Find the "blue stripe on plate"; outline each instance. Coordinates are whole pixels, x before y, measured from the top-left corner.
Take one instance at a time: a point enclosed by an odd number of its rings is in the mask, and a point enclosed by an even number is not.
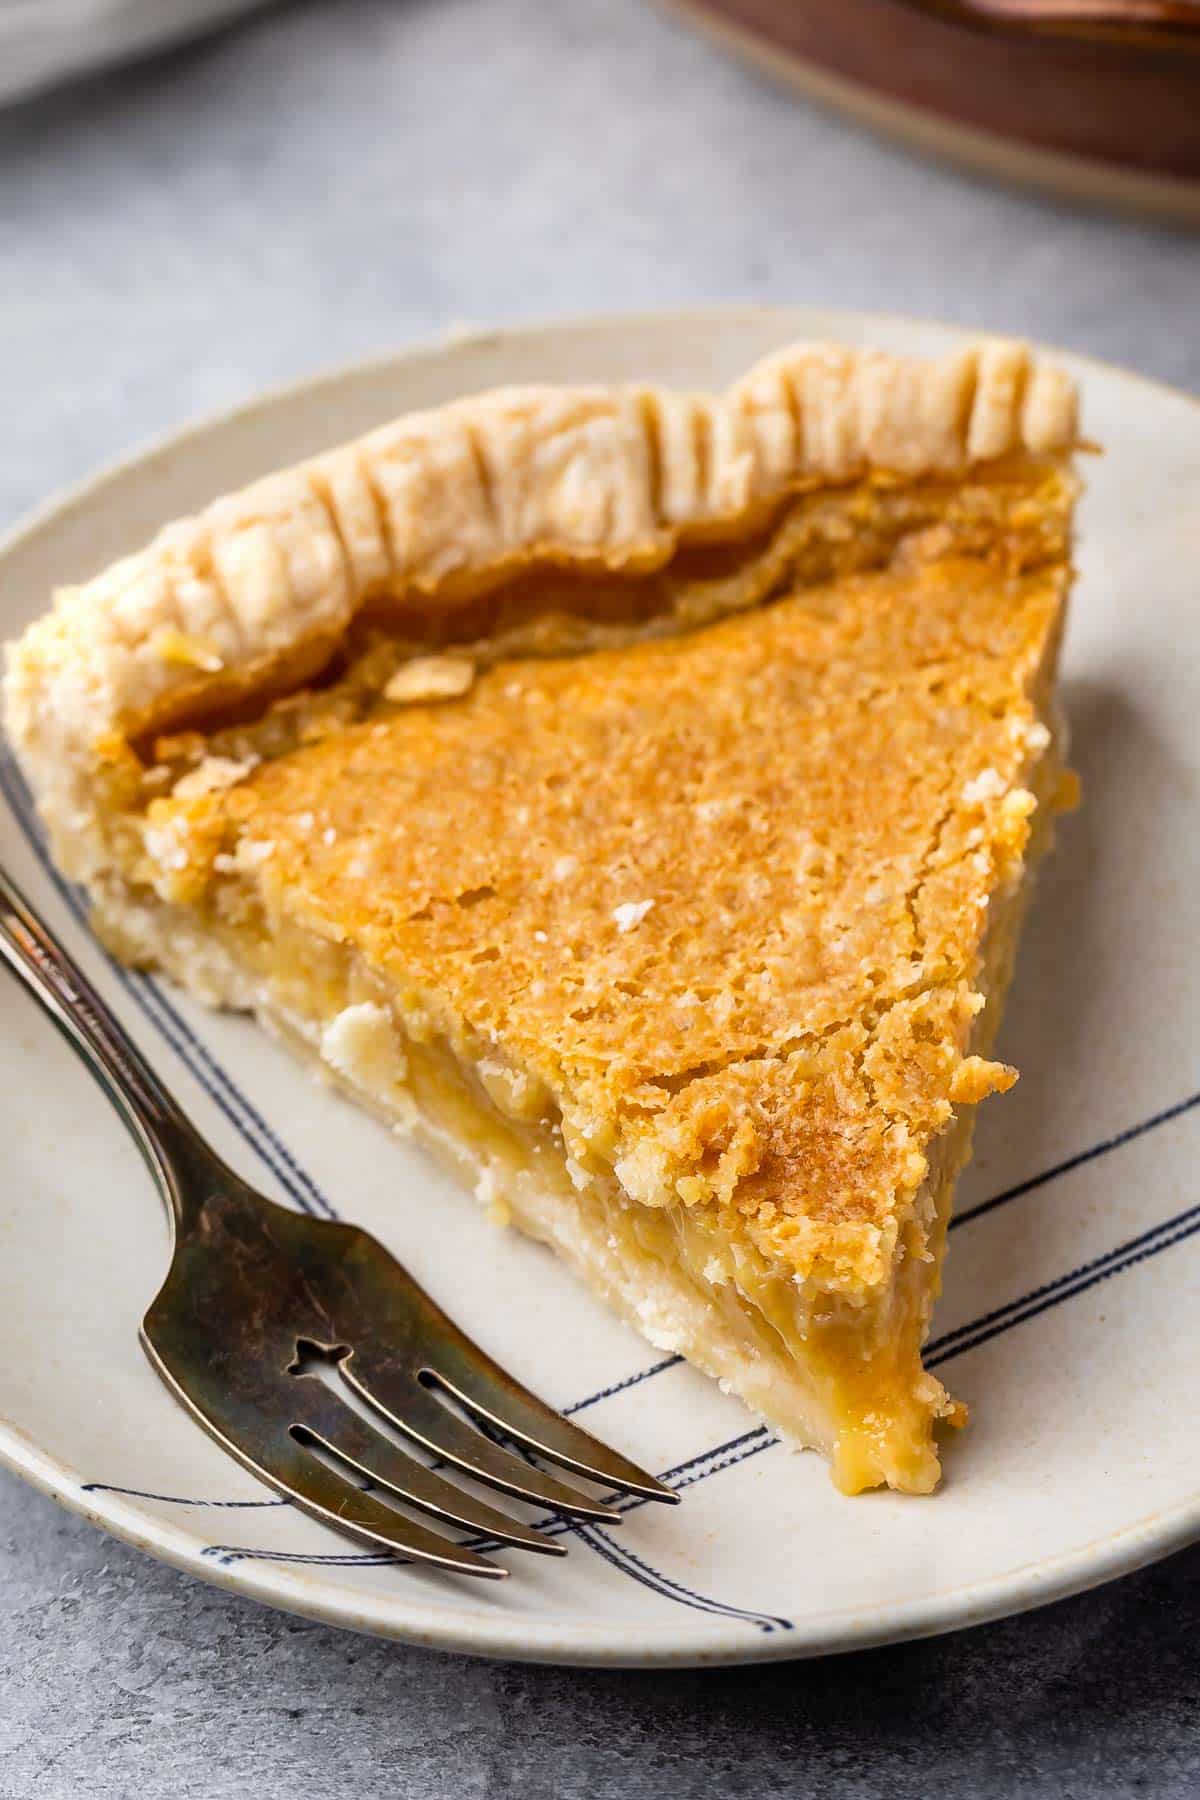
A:
[[[337,1217],[334,1207],[254,1106],[193,1031],[167,997],[150,978],[132,973],[101,951],[119,985],[164,1038],[227,1119],[277,1178],[283,1188],[303,1211]],[[9,755],[0,748],[0,788],[30,849],[71,915],[83,929],[88,930],[87,908],[80,890],[64,880],[47,853],[23,776]]]

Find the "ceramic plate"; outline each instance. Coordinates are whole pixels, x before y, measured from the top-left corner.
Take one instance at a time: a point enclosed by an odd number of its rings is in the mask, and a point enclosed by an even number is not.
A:
[[[542,1660],[651,1665],[798,1656],[944,1630],[1042,1603],[1121,1573],[1199,1536],[1200,1238],[1199,916],[1197,590],[1200,561],[1200,405],[1129,375],[1080,361],[1088,432],[1109,447],[1090,467],[1064,687],[1087,803],[1063,828],[1028,926],[1000,1050],[1024,1072],[1016,1090],[982,1108],[975,1161],[963,1183],[930,1357],[973,1408],[972,1427],[947,1449],[945,1485],[935,1498],[839,1497],[817,1457],[793,1454],[713,1384],[648,1346],[589,1299],[547,1252],[495,1227],[448,1177],[307,1076],[248,1022],[208,1015],[162,983],[113,969],[88,938],[79,896],[52,875],[12,763],[1,764],[0,851],[224,1154],[290,1204],[363,1222],[516,1374],[676,1486],[684,1505],[631,1507],[618,1530],[578,1526],[561,1563],[512,1555],[515,1579],[495,1586],[422,1574],[356,1548],[278,1500],[225,1456],[178,1410],[140,1352],[135,1327],[164,1270],[166,1235],[154,1189],[105,1100],[16,985],[0,987],[0,1130],[6,1150],[0,1241],[0,1454],[16,1471],[108,1530],[199,1577],[312,1618],[444,1648]],[[214,494],[404,411],[499,382],[642,378],[714,386],[787,339],[807,335],[935,353],[956,340],[946,328],[846,315],[742,309],[565,325],[461,339],[312,381],[207,424],[105,475],[39,516],[0,552],[0,636],[10,636],[44,606],[52,583],[83,576]]]

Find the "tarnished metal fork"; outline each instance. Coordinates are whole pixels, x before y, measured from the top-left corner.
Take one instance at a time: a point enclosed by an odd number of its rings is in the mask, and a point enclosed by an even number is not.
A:
[[[230,1454],[295,1503],[326,1523],[401,1556],[454,1572],[502,1578],[508,1569],[414,1519],[360,1484],[365,1481],[410,1508],[497,1545],[561,1555],[564,1547],[438,1473],[363,1417],[364,1410],[387,1422],[419,1451],[492,1488],[575,1519],[618,1522],[619,1512],[504,1448],[470,1421],[496,1428],[523,1448],[590,1480],[649,1499],[675,1502],[676,1493],[538,1400],[470,1341],[377,1240],[355,1225],[293,1213],[249,1186],[202,1139],[89,982],[0,869],[0,951],[100,1082],[130,1128],[166,1200],[173,1228],[173,1252],[166,1279],[141,1324],[142,1346],[171,1391]]]

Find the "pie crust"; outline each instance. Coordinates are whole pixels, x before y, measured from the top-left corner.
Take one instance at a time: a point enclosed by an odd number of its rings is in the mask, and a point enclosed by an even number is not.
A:
[[[969,1153],[974,1103],[1015,1076],[989,1057],[1033,869],[1072,790],[1052,691],[1067,591],[1077,423],[1072,383],[1016,345],[988,342],[936,363],[806,344],[775,354],[720,398],[639,388],[502,390],[408,418],[213,505],[55,603],[9,652],[6,719],[63,869],[89,885],[99,927],[122,956],[165,968],[210,1002],[252,1009],[398,1128],[416,1131],[460,1167],[495,1212],[550,1242],[658,1346],[681,1351],[793,1439],[826,1452],[840,1486],[930,1491],[939,1476],[933,1421],[963,1416],[919,1359],[940,1275],[955,1176]]]

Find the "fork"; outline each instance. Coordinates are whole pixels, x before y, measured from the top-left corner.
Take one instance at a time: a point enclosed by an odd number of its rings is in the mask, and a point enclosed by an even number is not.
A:
[[[554,1411],[516,1381],[465,1335],[379,1242],[360,1227],[289,1211],[249,1185],[204,1141],[85,976],[0,868],[0,951],[99,1081],[129,1127],[166,1201],[174,1242],[168,1274],[141,1325],[142,1347],[173,1394],[230,1454],[292,1502],[329,1525],[422,1565],[494,1579],[510,1573],[478,1550],[505,1546],[560,1556],[565,1548],[445,1477],[419,1455],[515,1498],[579,1521],[619,1522],[613,1507],[534,1465],[530,1452],[591,1481],[649,1500],[677,1502],[677,1493]],[[458,1542],[385,1502],[376,1489],[422,1515],[473,1534],[481,1543]],[[495,1431],[516,1442],[517,1455],[495,1439]],[[390,1424],[402,1443],[367,1418]]]

